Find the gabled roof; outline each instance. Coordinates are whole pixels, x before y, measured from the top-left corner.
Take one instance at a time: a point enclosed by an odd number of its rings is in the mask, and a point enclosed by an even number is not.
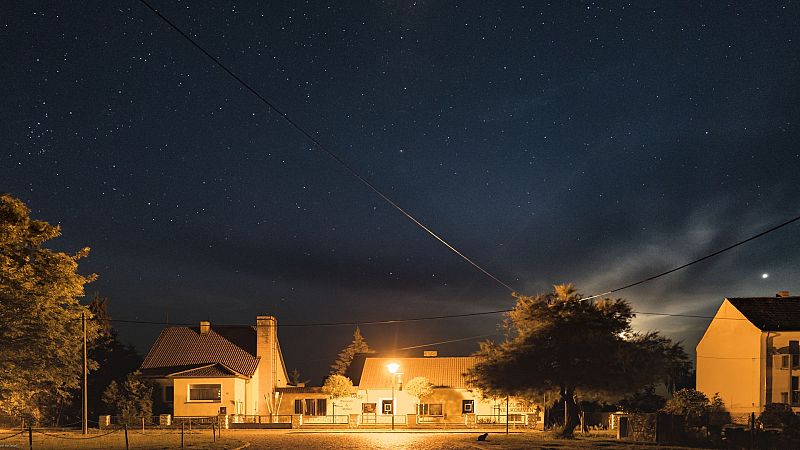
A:
[[[800,297],[796,296],[789,297],[759,297],[737,298],[727,298],[728,301],[738,310],[755,326],[763,331],[796,331],[800,330]]]
[[[251,378],[258,365],[259,359],[256,355],[256,329],[252,326],[220,326],[212,328],[207,334],[201,334],[198,327],[177,326],[163,329],[141,366],[142,375],[157,376],[168,376],[182,371],[199,369],[220,364],[234,373],[218,376],[234,376],[240,374]],[[225,370],[217,368],[212,370],[221,373]]]
[[[202,365],[197,367],[169,374],[168,376],[177,378],[200,377],[209,377],[207,378],[221,377],[242,376],[242,375],[224,365],[219,363]]]
[[[427,357],[405,358],[377,358],[367,357],[365,361],[359,384],[360,389],[390,388],[392,384],[391,376],[386,365],[393,361],[401,366],[398,372],[402,372],[402,381],[406,382],[416,377],[425,377],[436,387],[467,388],[467,383],[463,374],[475,365],[476,357]]]

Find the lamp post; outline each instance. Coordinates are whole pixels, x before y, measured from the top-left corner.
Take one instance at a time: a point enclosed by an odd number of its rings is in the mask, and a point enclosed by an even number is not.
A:
[[[392,382],[391,391],[392,395],[391,400],[391,428],[394,432],[394,417],[395,409],[394,411],[395,403],[394,392],[395,388],[396,376],[400,364],[394,363],[387,364],[387,368],[392,378]]]

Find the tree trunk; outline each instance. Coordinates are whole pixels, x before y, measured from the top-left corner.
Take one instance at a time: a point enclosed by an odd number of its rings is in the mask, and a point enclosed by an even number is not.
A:
[[[575,401],[573,389],[561,389],[560,394],[561,400],[564,404],[565,408],[565,423],[560,436],[567,438],[572,438],[574,435],[574,430],[579,424],[579,419],[576,402]]]

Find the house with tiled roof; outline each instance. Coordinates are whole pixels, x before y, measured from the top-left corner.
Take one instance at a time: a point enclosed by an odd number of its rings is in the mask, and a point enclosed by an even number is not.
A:
[[[281,389],[284,395],[280,413],[286,415],[323,415],[336,417],[326,417],[324,423],[349,423],[353,425],[389,425],[393,419],[397,426],[452,424],[461,424],[468,426],[478,423],[505,423],[507,404],[511,422],[520,424],[541,423],[541,407],[521,399],[486,399],[468,386],[465,374],[477,362],[473,356],[440,357],[436,351],[427,351],[423,357],[383,357],[372,354],[357,354],[345,375],[352,380],[355,388],[352,397],[336,399],[335,406],[319,388],[289,387]],[[418,399],[405,390],[405,384],[416,377],[424,377],[433,385],[433,392],[424,398]],[[318,419],[311,417],[311,423]]]
[[[696,388],[710,397],[718,393],[731,414],[761,413],[768,404],[780,403],[790,405],[796,412],[800,412],[800,332],[800,297],[782,291],[771,297],[725,298],[697,346],[697,377]]]
[[[163,329],[140,367],[142,375],[154,381],[162,398],[167,405],[172,405],[174,417],[204,417],[222,414],[267,415],[277,413],[280,401],[279,389],[286,386],[288,377],[277,337],[277,320],[271,316],[258,316],[255,326],[213,326],[209,321],[200,322],[199,326],[174,326]]]

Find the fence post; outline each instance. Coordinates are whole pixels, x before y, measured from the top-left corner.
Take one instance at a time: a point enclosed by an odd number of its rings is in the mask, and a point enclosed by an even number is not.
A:
[[[143,415],[142,420],[142,432],[144,435],[145,429],[145,418]]]
[[[29,450],[33,450],[32,430],[32,425],[29,424],[28,428],[29,440]]]
[[[215,442],[216,442],[216,437],[215,424],[213,421],[211,425],[212,431],[212,441]]]
[[[181,426],[181,448],[184,448],[184,424],[182,421]]]
[[[125,446],[126,450],[129,450],[129,446],[128,433],[127,424],[128,423],[124,424]]]

